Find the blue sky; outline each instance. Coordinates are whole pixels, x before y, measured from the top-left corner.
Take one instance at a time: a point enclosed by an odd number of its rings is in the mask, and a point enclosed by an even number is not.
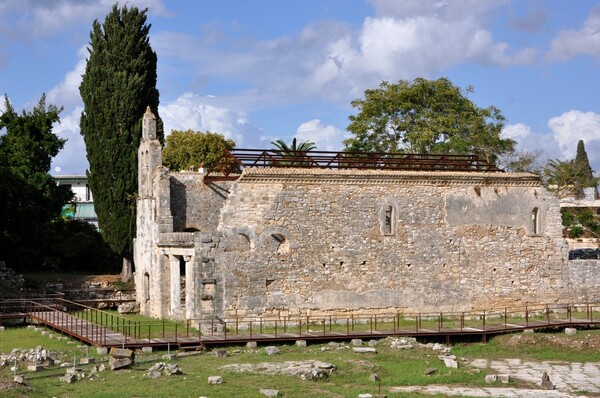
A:
[[[270,142],[280,138],[289,142],[294,137],[315,142],[319,150],[341,150],[349,115],[355,113],[349,103],[384,80],[394,82],[403,79],[448,77],[459,87],[475,86],[470,98],[480,107],[499,106],[508,120],[503,134],[517,140],[520,149],[541,152],[541,159],[573,159],[578,139],[583,139],[593,168],[600,172],[600,1],[580,0],[302,0],[128,0],[127,5],[148,8],[151,44],[158,56],[158,86],[161,101],[159,111],[167,129],[190,129],[217,132],[235,140],[240,148],[271,148]],[[87,167],[84,144],[79,132],[79,116],[83,107],[78,88],[85,66],[90,29],[94,18],[102,21],[115,2],[108,0],[0,0],[0,94],[6,93],[15,109],[30,109],[45,92],[50,103],[64,107],[59,125],[53,131],[69,141],[53,163],[53,174],[81,174]]]

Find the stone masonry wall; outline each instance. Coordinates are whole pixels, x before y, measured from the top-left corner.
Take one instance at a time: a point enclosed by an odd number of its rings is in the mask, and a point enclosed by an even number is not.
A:
[[[180,173],[172,173],[170,177],[170,189],[171,211],[173,218],[173,231],[178,232],[186,230],[195,230],[203,232],[216,230],[221,209],[229,194],[229,187],[232,182],[227,182],[204,184],[202,180],[203,174],[192,172],[182,172]]]
[[[597,273],[587,271],[584,278],[566,259],[567,248],[562,235],[558,201],[534,181],[522,175],[501,174],[490,179],[488,175],[441,173],[430,175],[384,172],[363,174],[313,170],[293,172],[289,170],[244,170],[244,176],[234,184],[222,210],[219,225],[220,237],[215,249],[214,273],[222,278],[222,301],[216,311],[225,316],[380,310],[391,308],[409,311],[452,311],[540,302],[565,301],[598,295],[594,287],[600,280]],[[535,209],[537,220],[531,220]]]

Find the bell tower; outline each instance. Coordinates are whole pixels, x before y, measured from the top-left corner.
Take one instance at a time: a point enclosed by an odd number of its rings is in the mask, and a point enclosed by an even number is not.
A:
[[[155,167],[162,166],[162,147],[156,133],[156,117],[151,111],[150,107],[148,106],[143,116],[142,129],[142,136],[138,153],[138,194],[140,199],[145,199],[153,196],[152,177]]]

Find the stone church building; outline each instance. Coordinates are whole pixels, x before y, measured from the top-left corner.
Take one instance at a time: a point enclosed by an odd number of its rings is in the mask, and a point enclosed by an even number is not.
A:
[[[559,200],[540,185],[539,178],[533,174],[492,171],[395,170],[338,168],[244,167],[237,179],[214,179],[202,172],[172,172],[162,166],[162,146],[156,138],[156,119],[149,111],[144,115],[142,139],[139,150],[139,195],[137,203],[137,237],[135,243],[135,281],[142,315],[175,319],[186,319],[391,312],[458,311],[539,303],[581,303],[600,299],[600,261],[568,261],[568,247],[562,235]]]

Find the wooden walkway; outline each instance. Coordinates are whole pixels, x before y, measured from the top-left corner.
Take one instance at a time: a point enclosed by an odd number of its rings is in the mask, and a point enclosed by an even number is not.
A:
[[[63,300],[52,305],[29,302],[27,316],[37,322],[93,346],[134,348],[146,346],[196,349],[208,346],[221,346],[229,344],[243,344],[250,341],[264,344],[268,343],[301,340],[324,341],[347,340],[356,338],[365,339],[374,339],[392,336],[400,336],[445,339],[447,343],[459,336],[476,336],[485,341],[489,335],[522,331],[526,329],[569,327],[600,327],[600,304],[537,306],[523,309],[453,314],[397,314],[346,318],[312,317],[279,320],[267,319],[257,319],[245,322],[238,320],[220,320],[218,324],[213,321],[202,323],[190,321],[187,325],[167,321],[145,322],[135,322],[119,316]]]

